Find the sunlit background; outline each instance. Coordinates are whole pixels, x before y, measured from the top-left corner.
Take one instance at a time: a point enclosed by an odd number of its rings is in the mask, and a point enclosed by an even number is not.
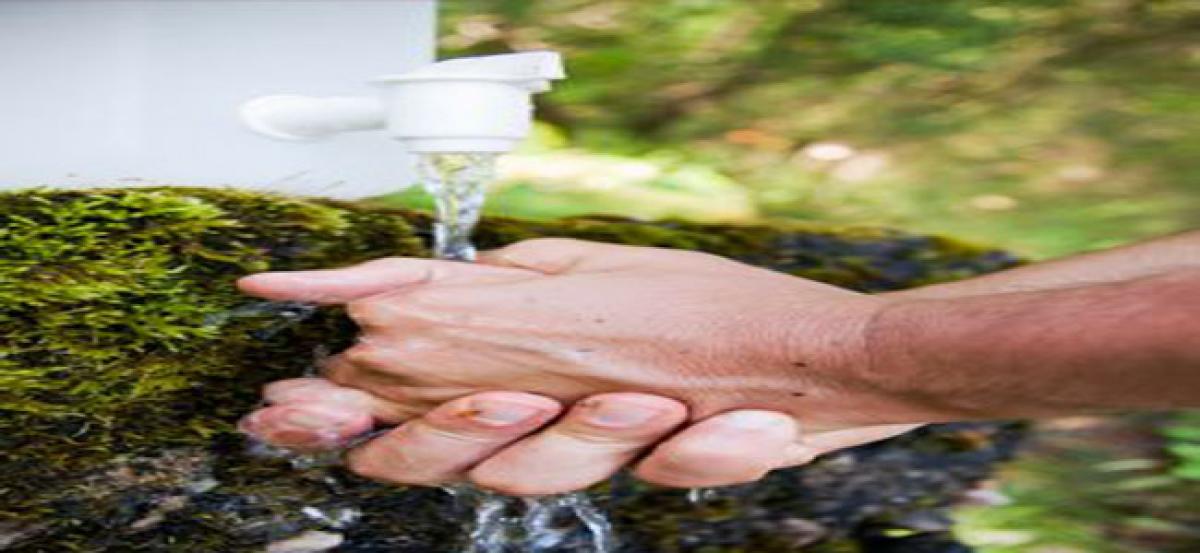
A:
[[[673,217],[745,222],[797,220],[898,226],[1003,246],[1033,259],[1060,256],[1200,226],[1200,6],[1193,0],[856,1],[772,0],[447,0],[442,3],[441,55],[450,56],[551,48],[566,54],[571,78],[538,99],[541,121],[534,140],[504,162],[502,180],[489,201],[491,213],[543,217],[602,212],[645,218]],[[1200,416],[1148,414],[1122,417],[1083,417],[1042,423],[1022,458],[958,512],[958,534],[985,552],[1053,553],[1200,551]],[[392,202],[422,203],[416,191],[391,198]]]

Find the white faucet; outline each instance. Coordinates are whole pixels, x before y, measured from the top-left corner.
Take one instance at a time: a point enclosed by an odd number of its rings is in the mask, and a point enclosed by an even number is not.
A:
[[[463,152],[508,152],[530,132],[533,116],[531,95],[549,90],[551,81],[565,78],[560,55],[555,52],[541,51],[444,60],[403,74],[379,76],[369,81],[379,89],[378,97],[313,97],[293,95],[275,95],[256,98],[241,105],[241,120],[252,130],[273,138],[296,141],[318,140],[343,132],[383,129],[414,153]]]

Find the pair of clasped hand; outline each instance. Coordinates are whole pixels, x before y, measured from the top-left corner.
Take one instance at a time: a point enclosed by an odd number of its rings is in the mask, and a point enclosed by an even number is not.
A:
[[[268,299],[343,305],[362,331],[358,344],[326,361],[322,377],[274,381],[263,390],[267,405],[244,418],[241,429],[272,444],[298,450],[334,449],[377,427],[392,427],[347,452],[347,467],[361,475],[389,483],[428,485],[465,481],[511,495],[539,495],[577,490],[603,480],[629,464],[636,477],[660,485],[680,487],[719,486],[756,480],[772,469],[805,463],[825,452],[885,438],[911,429],[924,413],[858,380],[865,353],[862,332],[887,299],[859,294],[700,253],[592,243],[565,239],[538,239],[482,254],[478,264],[404,258],[381,259],[342,269],[254,274],[238,282],[243,292]]]

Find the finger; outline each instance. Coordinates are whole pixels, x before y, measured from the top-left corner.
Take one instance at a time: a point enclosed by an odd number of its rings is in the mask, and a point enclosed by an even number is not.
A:
[[[291,404],[310,404],[315,403],[339,406],[367,414],[380,423],[390,425],[397,424],[418,414],[414,409],[401,403],[390,401],[359,389],[342,386],[324,378],[297,378],[272,382],[263,388],[263,399],[268,403],[276,405]]]
[[[594,396],[578,402],[562,420],[544,431],[510,446],[470,471],[470,479],[478,485],[510,495],[531,496],[566,492],[584,488],[607,478],[634,459],[641,451],[659,441],[687,419],[687,407],[680,402],[659,396],[631,393],[613,393]]]
[[[239,429],[273,445],[302,450],[324,450],[340,448],[379,424],[392,425],[414,418],[445,402],[468,394],[471,390],[442,388],[421,388],[400,394],[402,401],[381,397],[357,389],[340,386],[322,378],[300,378],[274,382],[265,386],[263,397],[271,406],[256,410],[239,422]],[[390,389],[392,395],[398,394],[396,390]]]
[[[343,446],[353,438],[370,431],[375,424],[370,414],[356,408],[333,404],[306,403],[272,406],[257,410],[242,419],[238,425],[240,431],[273,445],[299,450],[314,451],[336,449]]]
[[[549,275],[571,272],[604,271],[621,268],[654,266],[675,269],[695,263],[711,266],[714,259],[719,257],[693,251],[667,248],[613,244],[565,238],[538,238],[515,243],[499,249],[481,252],[477,260],[478,264],[523,269]]]
[[[542,238],[521,241],[495,250],[480,252],[476,263],[502,267],[509,267],[532,270],[545,274],[556,274],[566,272],[591,254],[610,245],[567,238]]]
[[[374,260],[346,268],[305,271],[270,272],[251,275],[238,280],[237,285],[244,293],[273,300],[328,304],[338,304],[382,293],[402,286],[433,282],[452,283],[491,282],[531,276],[529,272],[509,267],[486,266],[448,261],[397,257]]]
[[[558,274],[574,271],[611,269],[649,261],[666,260],[662,255],[674,259],[673,250],[647,247],[638,247],[565,238],[538,238],[519,242],[499,249],[481,252],[476,260],[480,264],[529,270],[544,274]]]
[[[391,348],[380,347],[364,342],[360,343],[340,353],[321,360],[319,367],[321,374],[329,381],[339,386],[367,390],[371,390],[375,395],[384,396],[377,392],[384,388],[411,385],[430,385],[428,381],[420,380],[413,377],[419,372],[411,368],[411,359],[421,360],[418,352],[410,351],[406,352]]]
[[[847,448],[874,442],[900,435],[920,427],[920,424],[894,424],[892,425],[877,425],[816,433],[803,436],[795,443],[789,447],[781,466],[793,466],[805,464],[823,454]]]
[[[537,395],[514,392],[483,392],[450,402],[352,450],[347,457],[349,469],[362,476],[391,483],[433,485],[461,479],[465,471],[510,443],[537,429],[555,417],[562,409],[556,401]]]
[[[481,387],[451,384],[444,379],[414,369],[408,364],[387,356],[377,356],[372,352],[375,348],[357,346],[338,355],[328,358],[321,363],[321,372],[326,379],[340,387],[360,390],[387,403],[377,404],[380,409],[392,409],[401,420],[421,414],[448,401],[479,391]],[[420,360],[414,354],[412,360]],[[443,371],[449,375],[454,371]]]
[[[716,415],[685,429],[655,448],[651,454],[636,467],[634,475],[649,482],[670,487],[707,487],[729,485],[755,481],[782,463],[787,447],[797,440],[799,428],[793,417],[772,411],[740,410]]]

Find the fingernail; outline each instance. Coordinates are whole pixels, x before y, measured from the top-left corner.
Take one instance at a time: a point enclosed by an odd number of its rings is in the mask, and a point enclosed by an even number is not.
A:
[[[512,402],[488,401],[473,401],[465,415],[476,421],[489,426],[508,426],[523,422],[535,417],[542,413],[543,409],[534,406]]]
[[[632,402],[607,400],[588,403],[583,406],[585,410],[584,418],[590,423],[596,425],[617,428],[625,428],[634,427],[648,422],[662,414],[662,410]]]
[[[720,415],[721,424],[729,428],[744,430],[757,430],[776,427],[783,425],[792,424],[791,418],[784,414],[771,411],[753,410],[742,410]]]

